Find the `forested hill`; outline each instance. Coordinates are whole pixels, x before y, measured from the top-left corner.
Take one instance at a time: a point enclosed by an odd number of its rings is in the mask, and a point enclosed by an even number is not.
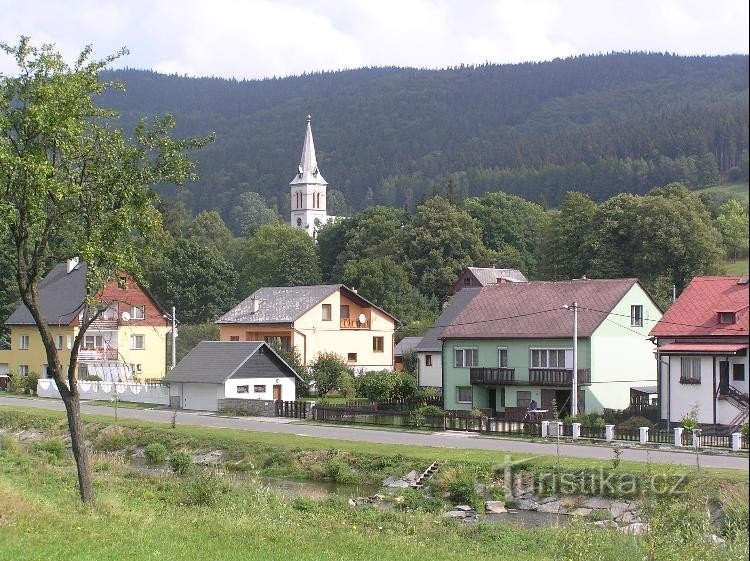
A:
[[[432,192],[445,192],[458,199],[500,189],[555,206],[567,190],[581,190],[601,201],[620,191],[642,193],[654,186],[678,180],[692,187],[719,181],[719,174],[747,175],[748,123],[748,57],[744,55],[713,57],[685,57],[662,54],[620,53],[514,65],[487,65],[437,70],[374,68],[253,81],[182,77],[137,70],[112,71],[104,77],[124,81],[128,93],[105,93],[104,104],[121,111],[123,124],[129,128],[138,117],[173,112],[178,122],[178,134],[196,135],[216,131],[216,143],[197,154],[201,179],[179,195],[194,212],[216,208],[226,216],[241,192],[257,191],[285,216],[289,206],[288,183],[295,173],[301,149],[306,114],[311,112],[319,165],[331,188],[342,192],[353,211],[375,204],[410,207]]]

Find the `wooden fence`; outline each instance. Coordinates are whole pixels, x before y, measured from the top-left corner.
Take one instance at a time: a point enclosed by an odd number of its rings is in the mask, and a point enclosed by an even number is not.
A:
[[[280,401],[275,401],[274,407],[275,409],[275,416],[302,419],[307,419],[309,410],[309,402],[303,401]]]

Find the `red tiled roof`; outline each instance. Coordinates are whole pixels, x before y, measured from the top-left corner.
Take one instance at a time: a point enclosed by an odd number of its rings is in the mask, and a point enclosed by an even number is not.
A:
[[[575,301],[583,308],[610,312],[631,288],[638,283],[637,278],[625,279],[595,279],[564,281],[534,281],[526,283],[491,284],[484,287],[442,333],[443,338],[552,338],[571,337],[572,331],[573,313],[562,307]],[[604,313],[581,309],[578,315],[578,337],[589,337],[605,318]]]
[[[673,353],[708,354],[734,354],[737,352],[748,348],[748,344],[712,343],[669,343],[659,347],[659,352]]]
[[[750,291],[747,284],[738,284],[740,276],[708,276],[706,277],[695,277],[652,330],[651,335],[659,337],[680,336],[746,336],[750,333],[748,308]],[[736,315],[736,324],[719,324],[719,312],[733,311]]]

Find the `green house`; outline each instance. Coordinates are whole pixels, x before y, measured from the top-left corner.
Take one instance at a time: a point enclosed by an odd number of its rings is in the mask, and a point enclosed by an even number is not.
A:
[[[623,409],[629,405],[630,389],[656,383],[655,346],[649,338],[649,331],[662,316],[662,311],[636,279],[581,279],[570,281],[540,281],[494,284],[483,287],[442,332],[442,360],[444,407],[449,410],[483,409],[490,415],[509,418],[523,418],[532,399],[543,410],[551,411],[554,403],[562,416],[570,412],[573,387],[573,304],[577,304],[577,383],[579,412],[600,412],[605,408]]]

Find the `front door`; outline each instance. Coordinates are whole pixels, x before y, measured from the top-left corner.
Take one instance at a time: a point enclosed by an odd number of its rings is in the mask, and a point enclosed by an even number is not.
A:
[[[719,361],[719,395],[726,395],[730,384],[729,379],[729,361]]]
[[[488,389],[488,408],[491,409],[493,418],[497,416],[497,396],[495,387]]]
[[[281,392],[282,386],[280,385],[273,385],[273,399],[277,401],[278,401],[282,399],[282,390]]]

